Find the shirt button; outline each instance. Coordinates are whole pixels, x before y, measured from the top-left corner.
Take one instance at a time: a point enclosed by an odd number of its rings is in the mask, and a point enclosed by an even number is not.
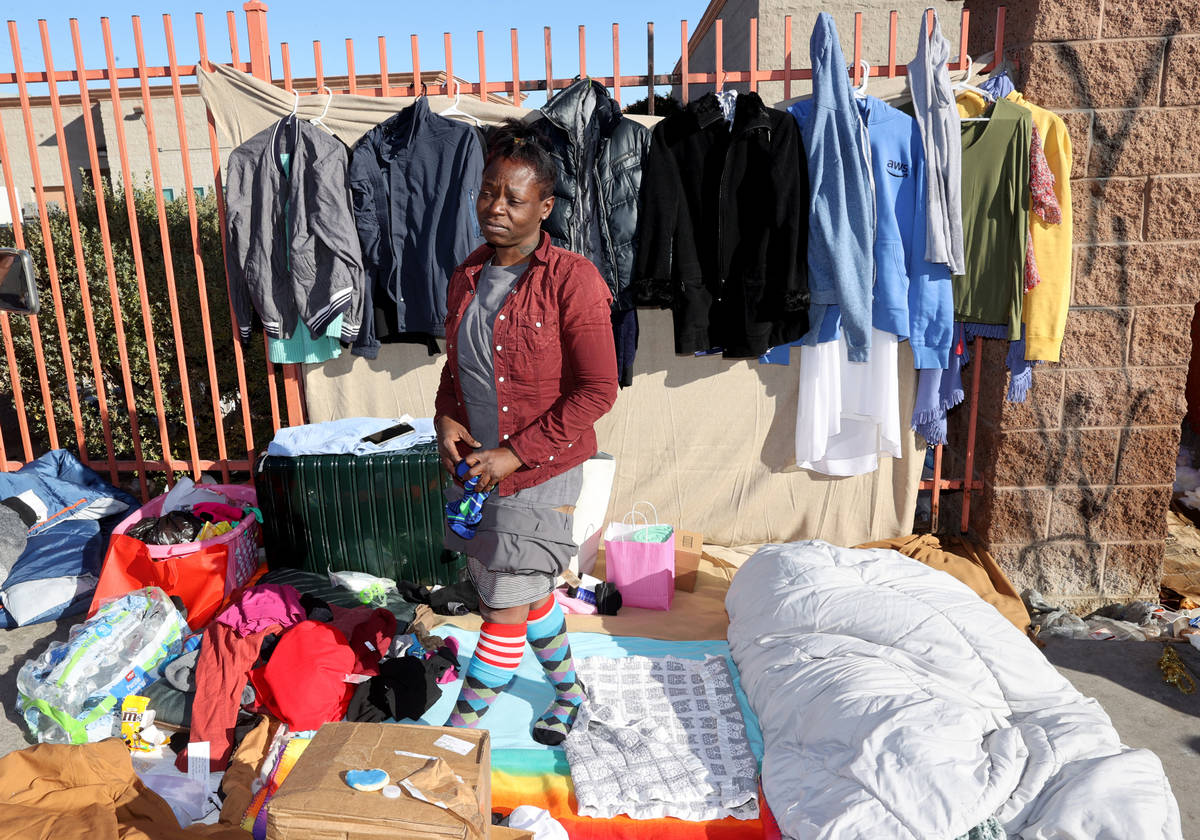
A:
[[[503,406],[502,409],[503,412],[508,412],[509,409],[508,406]]]
[[[448,344],[448,349],[453,349],[454,347],[455,346],[451,343],[452,344]]]
[[[502,314],[500,315],[499,316],[499,320],[503,321],[504,320],[506,319],[506,316]]]
[[[573,445],[573,443],[569,443],[568,446],[568,448],[571,448]]]
[[[501,345],[497,345],[496,348],[497,351],[502,351],[502,347]]]
[[[505,379],[502,375],[498,378],[498,382],[502,382],[501,383],[505,381]]]
[[[539,322],[535,322],[535,327],[540,328],[542,325],[540,321]]]
[[[553,461],[555,456],[551,455],[548,460],[551,461]]]
[[[506,434],[502,436],[504,440],[508,440],[510,435]]]

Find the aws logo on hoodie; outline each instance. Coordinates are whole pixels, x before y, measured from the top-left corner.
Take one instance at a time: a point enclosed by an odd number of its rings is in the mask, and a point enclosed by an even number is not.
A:
[[[886,169],[889,175],[900,178],[908,178],[910,169],[909,163],[905,162],[893,160],[888,160]]]

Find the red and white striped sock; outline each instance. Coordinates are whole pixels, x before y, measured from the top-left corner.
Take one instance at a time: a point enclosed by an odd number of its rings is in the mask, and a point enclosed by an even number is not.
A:
[[[481,628],[480,638],[465,676],[456,705],[446,725],[455,726],[475,727],[493,703],[512,683],[523,654],[526,641],[526,622],[511,624],[484,622]]]
[[[479,641],[475,651],[475,657],[487,664],[499,669],[516,669],[520,662],[525,648],[527,623],[507,624],[484,622],[481,628]]]

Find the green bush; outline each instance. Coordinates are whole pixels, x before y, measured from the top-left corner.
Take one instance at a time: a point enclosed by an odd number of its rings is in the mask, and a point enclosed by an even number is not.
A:
[[[133,189],[146,289],[146,296],[170,456],[185,460],[191,457],[179,349],[190,392],[198,458],[218,459],[217,424],[224,430],[228,458],[247,458],[241,399],[233,356],[233,337],[214,192],[196,199],[199,247],[205,282],[220,419],[215,419],[189,213],[185,197],[165,202],[165,222],[180,318],[173,324],[160,224],[153,188],[147,184]],[[69,398],[69,388],[79,395],[85,452],[94,462],[106,461],[108,452],[98,399],[73,239],[67,211],[51,204],[48,219],[74,376],[68,382],[46,255],[46,235],[37,216],[24,220],[25,244],[37,267],[41,313],[37,319],[59,447],[80,451]],[[143,459],[158,460],[163,456],[150,359],[124,188],[102,183],[119,305],[128,355],[133,404]],[[94,324],[100,383],[106,396],[113,455],[117,460],[134,460],[134,438],[123,377],[95,193],[87,187],[76,201],[84,268]],[[19,376],[36,455],[51,446],[36,363],[31,318],[10,314]],[[255,339],[246,350],[245,365],[254,444],[260,449],[272,434],[263,343]],[[14,424],[5,423],[4,440],[10,458],[21,457],[20,437]],[[7,365],[0,363],[0,403],[14,399]],[[0,246],[15,246],[13,228],[0,226]],[[137,475],[123,477],[122,484],[137,484]]]

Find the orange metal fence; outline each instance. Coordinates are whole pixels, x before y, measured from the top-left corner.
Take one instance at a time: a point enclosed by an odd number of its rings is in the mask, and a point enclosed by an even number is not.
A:
[[[44,69],[25,69],[16,22],[7,23],[14,73],[0,73],[0,98],[16,87],[36,202],[64,382],[52,381],[39,316],[26,319],[45,427],[35,438],[19,363],[11,316],[0,311],[0,332],[7,364],[7,380],[0,379],[0,399],[12,400],[23,458],[10,455],[0,433],[0,469],[14,470],[46,448],[63,445],[55,411],[64,390],[80,459],[119,482],[121,474],[134,474],[144,499],[156,474],[169,485],[177,472],[216,471],[226,481],[232,472],[246,472],[266,440],[255,436],[255,411],[267,412],[252,399],[251,383],[265,379],[270,430],[304,421],[302,382],[297,365],[275,366],[263,355],[261,369],[250,365],[235,334],[214,335],[208,284],[225,285],[225,275],[206,276],[189,150],[208,146],[224,254],[224,213],[220,157],[213,115],[208,113],[207,137],[188,137],[181,85],[196,78],[198,67],[211,67],[205,17],[195,14],[198,54],[193,64],[178,64],[172,16],[162,15],[167,66],[147,66],[141,19],[131,18],[137,66],[117,67],[109,19],[100,19],[106,60],[104,68],[85,68],[78,21],[69,21],[75,69],[55,67],[47,21],[38,21]],[[94,189],[112,331],[119,360],[123,408],[110,402],[91,294],[99,279],[88,277],[60,101],[60,83],[77,92],[85,116],[91,110],[92,94],[108,88],[130,234],[126,246],[136,280],[140,326],[122,309],[104,189]],[[386,38],[378,37],[378,75],[359,85],[353,40],[345,39],[347,76],[326,79],[320,40],[313,41],[315,87],[305,95],[326,95],[325,84],[333,81],[332,92],[372,96],[415,96],[423,92],[463,93],[487,99],[490,94],[507,95],[517,102],[526,91],[554,92],[576,78],[553,75],[550,27],[544,27],[544,77],[522,79],[518,58],[518,29],[510,29],[511,77],[505,80],[488,79],[483,31],[476,35],[477,82],[456,80],[451,35],[443,35],[443,74],[433,86],[424,82],[418,36],[410,36],[411,74],[406,85],[390,80]],[[679,72],[654,73],[655,23],[646,23],[646,73],[621,75],[619,24],[612,24],[612,75],[592,77],[610,88],[619,102],[623,89],[674,86],[686,105],[691,85],[745,84],[754,92],[762,82],[783,82],[784,98],[791,98],[793,81],[811,79],[811,69],[793,66],[792,18],[784,18],[783,67],[761,68],[758,61],[758,20],[750,19],[746,70],[725,69],[722,19],[712,21],[716,65],[711,73],[690,71],[688,22],[681,20]],[[197,302],[204,364],[189,364],[180,294],[165,206],[151,81],[158,86],[169,80],[183,167],[194,288],[185,289]],[[47,86],[74,259],[74,273],[86,332],[86,359],[78,371],[69,331],[62,285],[73,281],[59,270],[52,241],[50,213],[38,152],[29,85]],[[293,91],[289,44],[281,43],[281,72],[271,70],[266,4],[252,0],[243,5],[250,61],[241,61],[236,13],[226,12],[230,52],[227,64]],[[146,247],[139,225],[133,184],[145,174],[132,170],[121,96],[141,97],[160,248]],[[0,107],[0,169],[13,217],[11,236],[19,249],[27,245],[4,124],[17,110]],[[936,449],[933,479],[921,483],[932,492],[935,528],[941,490],[963,490],[962,521],[965,530],[972,491],[982,488],[980,481],[942,477],[941,446]],[[157,303],[147,286],[147,261],[161,261],[170,313],[171,339],[155,335],[152,310]],[[867,68],[870,76],[896,78],[908,71],[897,59],[898,12],[890,12],[888,63]],[[980,365],[973,366],[964,476],[972,476]],[[128,331],[141,330],[136,345],[146,354],[149,382],[132,382]],[[91,184],[102,184],[99,145],[91,119],[84,119]],[[234,367],[239,418],[226,417],[219,372]],[[81,393],[92,392],[104,451],[92,451],[99,441],[86,433]],[[155,430],[143,431],[135,398],[144,387],[153,393]],[[168,419],[167,384],[183,406],[185,448]],[[854,83],[862,82],[862,13],[856,13],[853,38]],[[970,12],[964,9],[960,18],[958,59],[951,69],[966,69]],[[201,448],[196,423],[211,410],[214,435],[209,451]],[[113,424],[126,423],[132,458],[122,458],[114,442]],[[165,383],[159,351],[171,346],[177,382]],[[1003,56],[1005,9],[995,16],[994,56]],[[578,27],[578,76],[587,76],[586,30]],[[193,401],[193,376],[198,368],[207,400]],[[159,458],[144,457],[147,439],[157,447]],[[240,440],[227,440],[227,430],[240,425]]]

